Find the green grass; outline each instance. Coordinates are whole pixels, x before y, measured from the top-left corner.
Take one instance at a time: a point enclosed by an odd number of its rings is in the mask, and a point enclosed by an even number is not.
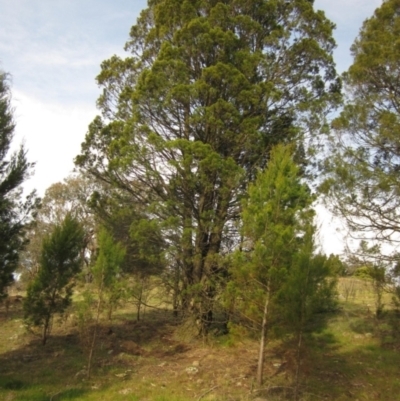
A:
[[[294,368],[292,351],[283,342],[270,341],[266,354],[265,374],[266,380],[262,389],[256,389],[254,381],[258,349],[257,341],[244,338],[237,339],[226,335],[214,339],[207,344],[184,337],[185,326],[178,326],[169,312],[147,309],[143,321],[135,322],[136,313],[134,306],[129,306],[116,313],[112,322],[103,321],[100,330],[91,379],[79,374],[87,366],[87,350],[81,344],[76,326],[70,321],[57,325],[47,345],[42,347],[40,339],[25,331],[19,308],[14,308],[6,319],[0,308],[0,382],[0,401],[57,401],[68,400],[91,401],[179,401],[193,400],[214,401],[248,401],[258,396],[273,401],[290,399]],[[306,401],[322,400],[400,401],[400,319],[390,306],[390,295],[385,295],[386,310],[382,318],[377,320],[374,311],[374,297],[370,283],[350,278],[340,280],[338,287],[339,297],[339,310],[323,317],[329,321],[323,330],[306,338],[301,369],[301,400]],[[198,373],[191,375],[184,370],[195,362],[200,364]],[[281,362],[287,367],[280,373],[276,371]]]

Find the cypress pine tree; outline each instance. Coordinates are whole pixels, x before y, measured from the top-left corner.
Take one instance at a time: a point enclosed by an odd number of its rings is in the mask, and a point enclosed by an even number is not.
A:
[[[44,346],[52,329],[52,321],[54,314],[64,312],[71,302],[73,284],[71,279],[80,271],[82,264],[82,252],[84,241],[84,230],[77,220],[73,218],[68,214],[60,225],[57,225],[52,233],[47,237],[43,241],[39,272],[28,288],[27,293],[27,297],[24,304],[25,316],[28,323],[42,328],[42,340]]]
[[[294,163],[290,146],[278,145],[273,149],[267,169],[259,173],[255,182],[249,186],[248,197],[243,204],[243,245],[241,250],[237,252],[228,290],[236,301],[236,305],[241,314],[250,320],[261,333],[257,382],[262,385],[264,351],[269,333],[278,326],[280,331],[289,332],[296,337],[299,364],[303,333],[310,318],[320,304],[331,299],[332,287],[328,281],[329,271],[325,265],[326,258],[319,258],[313,257],[314,246],[313,237],[315,230],[313,225],[314,211],[311,206],[314,199],[306,184],[302,183],[299,167]],[[296,390],[299,376],[297,371],[296,378]]]
[[[27,161],[25,148],[22,144],[18,151],[10,155],[10,149],[14,134],[15,126],[10,99],[10,93],[7,74],[0,72],[0,298],[6,296],[6,289],[13,281],[13,273],[16,269],[18,265],[19,253],[23,248],[25,244],[25,229],[26,225],[29,221],[32,211],[36,208],[38,200],[33,192],[23,200],[22,195],[22,185],[29,176],[34,164]]]
[[[219,284],[227,274],[217,262],[221,252],[236,235],[227,234],[238,218],[241,195],[259,167],[265,166],[271,147],[277,143],[300,139],[300,133],[310,129],[314,134],[323,125],[324,115],[338,100],[340,84],[337,80],[332,57],[335,44],[331,35],[333,24],[307,0],[223,0],[151,0],[132,29],[126,48],[131,54],[126,60],[114,57],[103,62],[98,81],[104,90],[98,102],[103,115],[93,121],[76,162],[79,167],[150,206],[149,215],[158,217],[172,241],[177,266],[181,266],[184,310],[199,324],[199,332],[206,334],[213,318],[213,307]]]

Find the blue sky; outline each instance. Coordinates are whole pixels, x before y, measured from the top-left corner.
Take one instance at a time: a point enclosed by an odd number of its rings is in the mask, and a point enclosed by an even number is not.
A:
[[[147,0],[0,0],[0,69],[12,74],[12,88],[17,126],[16,131],[16,142],[24,141],[28,150],[28,160],[37,162],[35,175],[28,184],[27,188],[36,188],[41,195],[48,186],[66,177],[73,167],[73,158],[78,154],[88,126],[97,113],[95,105],[99,92],[94,80],[100,69],[100,63],[114,54],[124,55],[123,47],[128,37],[130,29],[142,9],[146,7]],[[335,56],[338,69],[341,73],[351,64],[350,47],[358,33],[363,21],[372,15],[375,8],[381,4],[381,0],[315,0],[315,8],[324,10],[326,14],[337,26],[335,36],[338,45]]]
[[[147,3],[143,0],[130,1],[124,0],[103,1],[87,0],[79,1],[71,0],[0,0],[0,59],[5,70],[11,72],[14,78],[14,88],[47,101],[54,101],[61,104],[71,104],[93,102],[97,95],[94,79],[101,61],[115,53],[123,53],[122,49],[130,28],[141,10]]]

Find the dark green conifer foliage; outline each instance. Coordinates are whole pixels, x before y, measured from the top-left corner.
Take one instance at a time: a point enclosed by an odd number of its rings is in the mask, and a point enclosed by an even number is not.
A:
[[[111,235],[105,228],[101,228],[98,233],[99,252],[95,264],[92,269],[94,281],[98,291],[99,302],[107,304],[109,320],[111,318],[112,312],[117,306],[122,296],[124,276],[123,278],[122,264],[126,254],[125,250],[121,244],[114,241],[113,237]]]
[[[134,197],[115,192],[108,186],[107,191],[98,191],[94,192],[89,203],[91,208],[101,223],[113,237],[114,239],[122,244],[126,250],[126,254],[121,266],[123,273],[132,274],[138,277],[146,277],[152,275],[157,275],[161,273],[165,267],[165,262],[163,254],[167,246],[157,219],[149,217],[145,212],[146,206],[137,202]]]
[[[131,38],[125,47],[132,55],[125,59],[114,57],[104,62],[97,82],[104,88],[98,103],[103,115],[93,121],[76,162],[83,169],[140,199],[150,199],[151,213],[161,219],[166,233],[173,233],[175,254],[182,269],[182,281],[185,295],[184,307],[196,316],[201,331],[205,332],[211,319],[217,281],[223,272],[217,261],[228,240],[233,220],[238,218],[241,194],[258,167],[265,166],[271,147],[277,143],[297,139],[303,131],[316,132],[323,122],[323,114],[336,102],[340,88],[332,59],[332,51],[335,45],[332,35],[333,24],[320,12],[315,11],[311,2],[304,0],[224,0],[152,0],[131,30]]]
[[[34,165],[26,160],[26,149],[22,146],[14,153],[10,155],[10,149],[14,135],[15,124],[14,123],[12,109],[10,102],[10,92],[6,74],[0,71],[0,298],[6,295],[5,292],[7,286],[13,282],[13,273],[18,266],[19,253],[23,248],[26,242],[24,229],[31,216],[31,212],[36,208],[38,201],[35,196],[35,193],[30,194],[26,199],[22,199],[22,190],[21,186],[28,177]]]
[[[237,305],[242,314],[260,328],[261,333],[260,350],[257,380],[261,386],[262,380],[264,350],[268,333],[273,329],[277,319],[282,314],[278,300],[282,290],[294,276],[296,263],[302,252],[310,258],[312,251],[312,240],[314,212],[311,207],[313,199],[307,186],[301,182],[298,168],[293,161],[290,147],[279,145],[271,151],[271,158],[267,170],[259,173],[254,183],[249,186],[248,198],[243,205],[243,249],[237,252],[232,275],[229,290],[239,301]]]
[[[120,243],[115,242],[110,233],[104,227],[99,230],[98,237],[99,253],[95,264],[92,269],[94,281],[97,292],[97,306],[94,329],[89,353],[87,373],[90,378],[93,357],[95,349],[101,310],[105,302],[108,310],[108,316],[111,321],[112,313],[123,295],[123,279],[121,266],[125,256],[125,250]]]
[[[261,334],[257,383],[262,384],[264,350],[269,334],[273,332],[294,335],[296,339],[299,363],[301,354],[303,335],[316,311],[320,311],[332,305],[334,281],[329,279],[330,271],[325,256],[313,256],[315,228],[313,224],[314,214],[312,203],[315,198],[310,192],[306,184],[302,182],[299,167],[294,163],[291,146],[277,145],[271,153],[271,158],[265,171],[260,171],[254,183],[249,186],[248,197],[243,203],[242,226],[243,240],[242,248],[236,252],[231,271],[231,280],[228,286],[228,298],[233,298],[236,308]]]
[[[289,334],[293,340],[293,347],[295,352],[294,395],[295,400],[299,400],[301,377],[301,363],[303,356],[306,336],[321,329],[326,324],[327,314],[336,308],[336,280],[325,255],[314,255],[313,227],[310,227],[310,231],[306,232],[302,245],[294,256],[288,273],[277,297],[277,311],[280,316],[278,322],[278,330],[283,334]]]
[[[56,314],[62,314],[71,302],[74,276],[79,272],[82,266],[82,252],[85,234],[83,229],[79,222],[68,214],[65,218],[63,222],[55,227],[53,232],[43,240],[39,272],[29,286],[27,292],[27,296],[24,304],[25,318],[29,325],[42,327],[42,341],[44,346],[51,331],[53,316]]]

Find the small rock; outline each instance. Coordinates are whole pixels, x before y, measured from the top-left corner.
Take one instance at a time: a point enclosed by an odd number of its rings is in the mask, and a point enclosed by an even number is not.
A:
[[[167,362],[163,361],[165,362],[161,362],[160,364],[158,364],[159,367],[163,367],[167,365]]]
[[[195,367],[193,366],[189,366],[191,367],[188,367],[185,369],[186,373],[193,375],[198,373],[199,370]]]
[[[201,366],[200,365],[200,362],[198,361],[193,361],[192,366],[197,367]]]
[[[121,378],[125,378],[127,375],[127,373],[118,373],[120,374],[115,374],[116,377]]]
[[[108,351],[108,355],[111,355],[114,351],[112,349]]]

